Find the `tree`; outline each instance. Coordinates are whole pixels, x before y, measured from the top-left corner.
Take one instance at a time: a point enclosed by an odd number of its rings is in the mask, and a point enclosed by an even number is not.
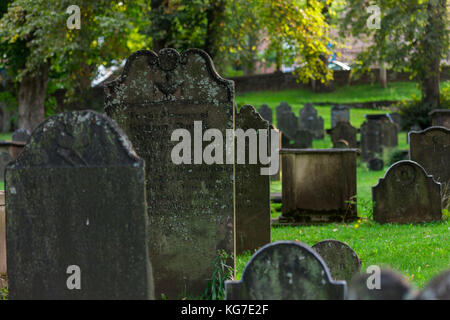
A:
[[[381,20],[380,29],[369,29],[366,24],[371,14],[366,10],[371,3],[366,0],[348,0],[341,26],[344,33],[350,32],[356,37],[370,37],[374,43],[358,57],[362,66],[367,68],[375,62],[384,62],[396,71],[410,72],[420,86],[422,93],[422,103],[425,107],[430,109],[439,107],[439,97],[440,61],[448,56],[449,46],[446,0],[378,0],[377,4],[381,11]]]
[[[90,86],[91,80],[95,76],[98,65],[102,64],[107,66],[112,64],[118,59],[128,54],[130,50],[127,46],[128,36],[135,27],[131,22],[130,15],[138,18],[146,7],[145,1],[123,1],[118,3],[110,0],[94,1],[83,0],[77,2],[81,12],[81,29],[69,29],[66,22],[69,17],[65,10],[74,2],[69,0],[15,0],[10,3],[7,12],[0,18],[0,46],[3,56],[3,64],[15,77],[18,87],[19,127],[32,130],[45,118],[45,104],[47,88],[49,77],[55,77],[58,86],[67,89],[68,98],[82,95]]]

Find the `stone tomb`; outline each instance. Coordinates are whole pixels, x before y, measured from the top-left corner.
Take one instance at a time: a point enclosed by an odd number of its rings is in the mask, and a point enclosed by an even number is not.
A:
[[[357,211],[354,199],[356,195],[356,162],[358,149],[281,149],[283,173],[282,182],[282,215],[279,219],[279,223],[296,224],[351,221],[357,218]]]
[[[245,153],[246,164],[236,164],[236,253],[239,254],[248,250],[252,252],[271,241],[270,183],[270,176],[261,174],[261,170],[264,166],[257,162],[257,164],[249,164],[250,155],[249,150],[250,143],[256,146],[255,150],[259,154],[259,144],[255,141],[247,141]],[[253,107],[249,105],[245,105],[240,110],[236,117],[236,129],[241,129],[245,132],[249,129],[261,129],[268,130],[269,124],[267,121],[263,120]]]
[[[374,203],[373,212],[374,220],[380,223],[418,223],[436,221],[441,220],[441,185],[437,182],[416,162],[407,160],[403,160],[392,165],[386,172],[384,178],[381,178],[376,186],[372,187],[372,198]]]
[[[279,241],[267,245],[256,252],[247,264],[239,281],[225,281],[226,300],[344,300],[346,287],[345,281],[333,281],[325,263],[317,253],[306,245],[291,241]]]
[[[349,106],[341,105],[336,105],[331,108],[331,128],[335,128],[338,123],[341,122],[350,122],[350,108]]]
[[[268,121],[270,123],[268,124],[273,124],[273,112],[271,108],[266,104],[263,104],[258,110],[258,112],[264,120]]]
[[[322,117],[318,115],[317,111],[311,103],[307,103],[299,112],[300,125],[300,129],[309,130],[313,135],[313,139],[324,139],[324,121]]]
[[[226,139],[226,129],[234,129],[234,83],[219,76],[215,71],[212,60],[203,50],[189,49],[180,54],[175,49],[163,49],[158,53],[144,50],[136,52],[128,58],[122,74],[119,78],[105,86],[105,111],[116,121],[132,142],[137,154],[146,161],[146,191],[150,224],[149,236],[150,244],[149,250],[155,277],[155,294],[158,299],[163,295],[169,299],[200,296],[204,291],[214,271],[214,262],[221,249],[234,257],[234,164],[206,164],[200,156],[212,142],[202,142],[202,133],[209,129]],[[186,139],[194,149],[190,156],[183,153],[183,161],[178,164],[173,161],[173,148]],[[172,140],[172,135],[176,129],[184,134]],[[230,150],[223,150],[223,155],[232,154]],[[234,268],[234,258],[228,262]]]
[[[316,251],[322,258],[325,262],[330,271],[331,275],[334,280],[346,280],[348,283],[355,274],[359,274],[361,267],[361,262],[354,250],[345,243],[337,240],[323,240],[313,245],[312,249]]]
[[[148,258],[147,235],[148,220],[146,212],[144,174],[144,162],[136,156],[127,138],[110,119],[94,111],[64,112],[47,119],[36,128],[29,142],[16,161],[9,164],[6,171],[7,263],[10,299],[150,299],[154,297],[150,262]]]
[[[333,146],[335,149],[341,140],[345,140],[347,143],[349,148],[356,148],[357,146],[357,129],[354,127],[348,122],[343,122],[341,121],[336,124],[331,130],[327,131],[331,135],[331,139],[333,144]]]

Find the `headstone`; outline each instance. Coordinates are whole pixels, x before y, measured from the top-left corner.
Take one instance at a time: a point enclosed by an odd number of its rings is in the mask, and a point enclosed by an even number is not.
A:
[[[387,171],[383,179],[382,177],[376,186],[372,187],[372,196],[374,204],[373,213],[374,220],[380,223],[418,223],[436,221],[440,221],[442,216],[441,209],[441,185],[434,180],[419,164],[413,161],[405,160],[393,164]]]
[[[258,112],[264,120],[268,121],[270,125],[271,124],[273,123],[273,112],[271,108],[266,104],[263,104],[258,110]]]
[[[299,128],[298,119],[292,111],[290,106],[285,102],[283,102],[276,108],[277,122],[277,127],[282,133],[285,137],[293,139],[295,136],[296,132]]]
[[[298,129],[293,137],[294,143],[290,145],[290,148],[297,148],[301,149],[310,148],[312,147],[313,138],[313,134],[310,131],[306,130]]]
[[[351,148],[356,148],[357,146],[357,129],[352,126],[349,122],[344,122],[340,121],[329,131],[333,145],[334,148],[336,148],[338,143],[340,140],[344,140],[348,143],[348,147]]]
[[[244,269],[241,281],[225,281],[226,300],[344,300],[346,287],[345,281],[336,281],[332,280],[329,270],[320,256],[308,246],[297,242],[289,241],[279,241],[265,246],[254,254]]]
[[[362,273],[353,277],[349,284],[347,299],[350,300],[408,300],[414,297],[416,293],[407,280],[402,275],[395,271],[381,268],[379,275],[379,282],[377,288],[377,279],[376,281],[374,272]]]
[[[10,299],[153,299],[153,283],[147,243],[147,223],[144,178],[144,162],[136,156],[127,138],[109,118],[92,111],[79,111],[59,114],[47,119],[36,128],[29,142],[17,160],[8,165],[6,172],[7,263]]]
[[[422,130],[420,126],[418,125],[415,125],[411,126],[411,127],[407,135],[406,134],[406,138],[408,145],[410,142],[409,137],[409,133],[412,131],[420,131]]]
[[[331,128],[334,128],[337,124],[339,122],[350,122],[350,108],[349,106],[341,105],[336,105],[331,108]]]
[[[223,250],[230,255],[234,255],[234,183],[233,179],[234,165],[217,162],[207,165],[200,156],[212,143],[202,143],[202,132],[212,129],[225,140],[227,129],[234,130],[234,83],[220,77],[215,71],[212,60],[203,50],[189,49],[180,54],[175,49],[163,49],[157,54],[152,51],[138,51],[128,58],[122,76],[105,86],[107,114],[114,118],[132,142],[138,155],[145,159],[148,212],[151,227],[149,233],[150,246],[149,250],[155,277],[155,294],[157,298],[177,299],[189,296],[200,296],[204,291],[213,273],[218,251]],[[187,141],[194,149],[185,161],[174,161],[174,148],[180,144]],[[170,141],[175,129],[187,136]],[[233,148],[231,135],[231,148],[223,151],[224,158]],[[176,152],[176,158],[184,157],[184,152]],[[234,268],[234,258],[227,262]],[[199,155],[195,156],[196,148]]]
[[[402,128],[402,116],[398,113],[395,112],[393,113],[388,114],[388,116],[397,126],[398,132],[400,132]]]
[[[381,121],[381,131],[382,135],[381,142],[383,147],[390,148],[394,148],[398,146],[398,128],[396,124],[392,122],[386,121]]]
[[[432,119],[432,126],[441,126],[450,129],[450,109],[435,109],[429,113]]]
[[[368,167],[370,171],[379,171],[383,170],[384,166],[384,163],[382,159],[378,158],[372,158],[374,159],[370,159],[368,163]]]
[[[309,130],[313,135],[313,139],[324,139],[324,121],[322,117],[318,115],[317,111],[311,103],[307,103],[299,112],[300,118],[300,129]]]
[[[8,163],[12,161],[13,159],[9,153],[3,151],[1,152],[0,153],[0,181],[3,181],[4,179],[5,169]]]
[[[30,138],[31,134],[30,133],[27,129],[22,128],[22,129],[16,129],[12,135],[12,141],[19,141],[28,142]]]
[[[382,148],[381,131],[381,125],[376,121],[365,121],[361,126],[360,130],[361,140],[361,160],[366,162],[373,158],[382,157],[383,152]]]
[[[423,290],[418,295],[417,299],[422,300],[450,300],[450,270],[445,270],[431,280],[429,282]]]
[[[361,262],[354,250],[344,242],[333,240],[322,240],[311,247],[313,248],[323,259],[330,271],[331,275],[334,280],[343,280],[350,281],[352,277],[360,272]]]
[[[249,164],[250,150],[249,143],[246,143],[245,157],[246,164],[236,164],[236,254],[240,254],[246,251],[252,252],[271,241],[271,222],[270,199],[270,181],[268,175],[261,175],[261,168],[265,167],[259,163],[255,164]],[[244,132],[250,129],[259,130],[259,129],[268,130],[269,126],[268,122],[262,119],[253,107],[249,105],[245,105],[236,116],[236,129],[242,129]],[[259,155],[259,143],[255,149]]]
[[[357,149],[281,149],[283,173],[282,182],[282,215],[279,219],[279,223],[286,224],[301,224],[331,222],[351,221],[357,218],[357,211],[355,199],[356,193],[356,171]]]

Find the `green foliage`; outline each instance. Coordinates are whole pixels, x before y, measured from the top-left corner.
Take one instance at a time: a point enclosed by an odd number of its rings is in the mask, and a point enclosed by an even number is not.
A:
[[[8,288],[6,287],[1,289],[0,290],[0,300],[8,300],[8,297],[9,293],[8,292]]]
[[[412,96],[412,101],[402,101],[399,106],[399,112],[402,117],[402,121],[403,129],[408,131],[414,126],[418,126],[423,129],[431,126],[431,118],[428,113],[433,109],[431,105],[425,104],[416,96]]]
[[[231,279],[233,272],[233,268],[227,265],[227,261],[230,257],[228,253],[223,250],[219,250],[216,259],[214,263],[214,270],[211,279],[208,283],[208,285],[201,297],[202,300],[224,300],[225,296],[225,286],[224,284],[225,280]]]
[[[395,150],[391,152],[390,152],[388,156],[388,158],[387,165],[390,166],[399,161],[403,160],[407,160],[407,159],[404,155],[404,154],[403,150]]]

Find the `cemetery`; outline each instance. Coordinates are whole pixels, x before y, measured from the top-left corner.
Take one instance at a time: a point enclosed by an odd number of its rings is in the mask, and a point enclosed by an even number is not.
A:
[[[137,0],[137,7],[123,2],[107,7],[76,6],[66,28],[67,12],[53,23],[63,23],[64,33],[48,30],[47,40],[54,38],[77,42],[77,32],[95,42],[95,47],[54,50],[60,64],[66,57],[71,65],[58,65],[49,57],[30,59],[34,72],[25,63],[19,71],[12,62],[19,49],[8,32],[23,34],[11,12],[25,10],[18,0],[8,0],[0,9],[0,168],[0,300],[450,300],[450,83],[448,75],[438,70],[437,79],[424,78],[420,88],[409,81],[387,78],[382,61],[376,83],[363,72],[358,83],[341,83],[339,72],[315,65],[326,60],[330,49],[314,48],[319,54],[282,77],[298,76],[298,88],[290,82],[262,83],[266,78],[246,69],[269,67],[269,58],[242,66],[247,57],[231,44],[199,45],[197,36],[173,33],[173,38],[157,38],[157,31],[165,27],[155,15],[169,14],[165,2]],[[236,22],[230,12],[242,14],[241,2],[221,1],[204,4],[209,13],[183,1],[171,3],[180,16],[166,16],[167,21],[187,19],[190,11],[205,13],[208,36],[225,37],[215,23],[235,37]],[[281,77],[281,49],[289,40],[296,41],[300,55],[307,57],[300,40],[272,25],[274,11],[296,21],[302,5],[286,0],[271,8],[257,7],[267,40],[275,45],[274,35],[286,37],[276,53],[274,76]],[[113,17],[114,24],[144,20],[142,9],[154,20],[146,29],[101,25],[116,31],[114,41],[99,33],[99,26],[75,16],[84,10],[94,17]],[[308,21],[317,30],[332,23],[320,4],[312,7],[320,22]],[[188,304],[180,314],[214,315],[214,307],[198,307]],[[98,65],[107,66],[106,59],[114,66],[101,81],[92,86]],[[256,36],[250,27],[244,40],[256,60]],[[253,91],[247,81],[251,76],[261,88]],[[430,83],[437,84],[437,94],[428,94]],[[84,80],[82,73],[89,69],[92,75]],[[43,26],[39,17],[26,17]],[[14,25],[16,32],[3,28],[8,24]],[[199,25],[185,21],[184,28]],[[94,57],[89,54],[101,47]]]

